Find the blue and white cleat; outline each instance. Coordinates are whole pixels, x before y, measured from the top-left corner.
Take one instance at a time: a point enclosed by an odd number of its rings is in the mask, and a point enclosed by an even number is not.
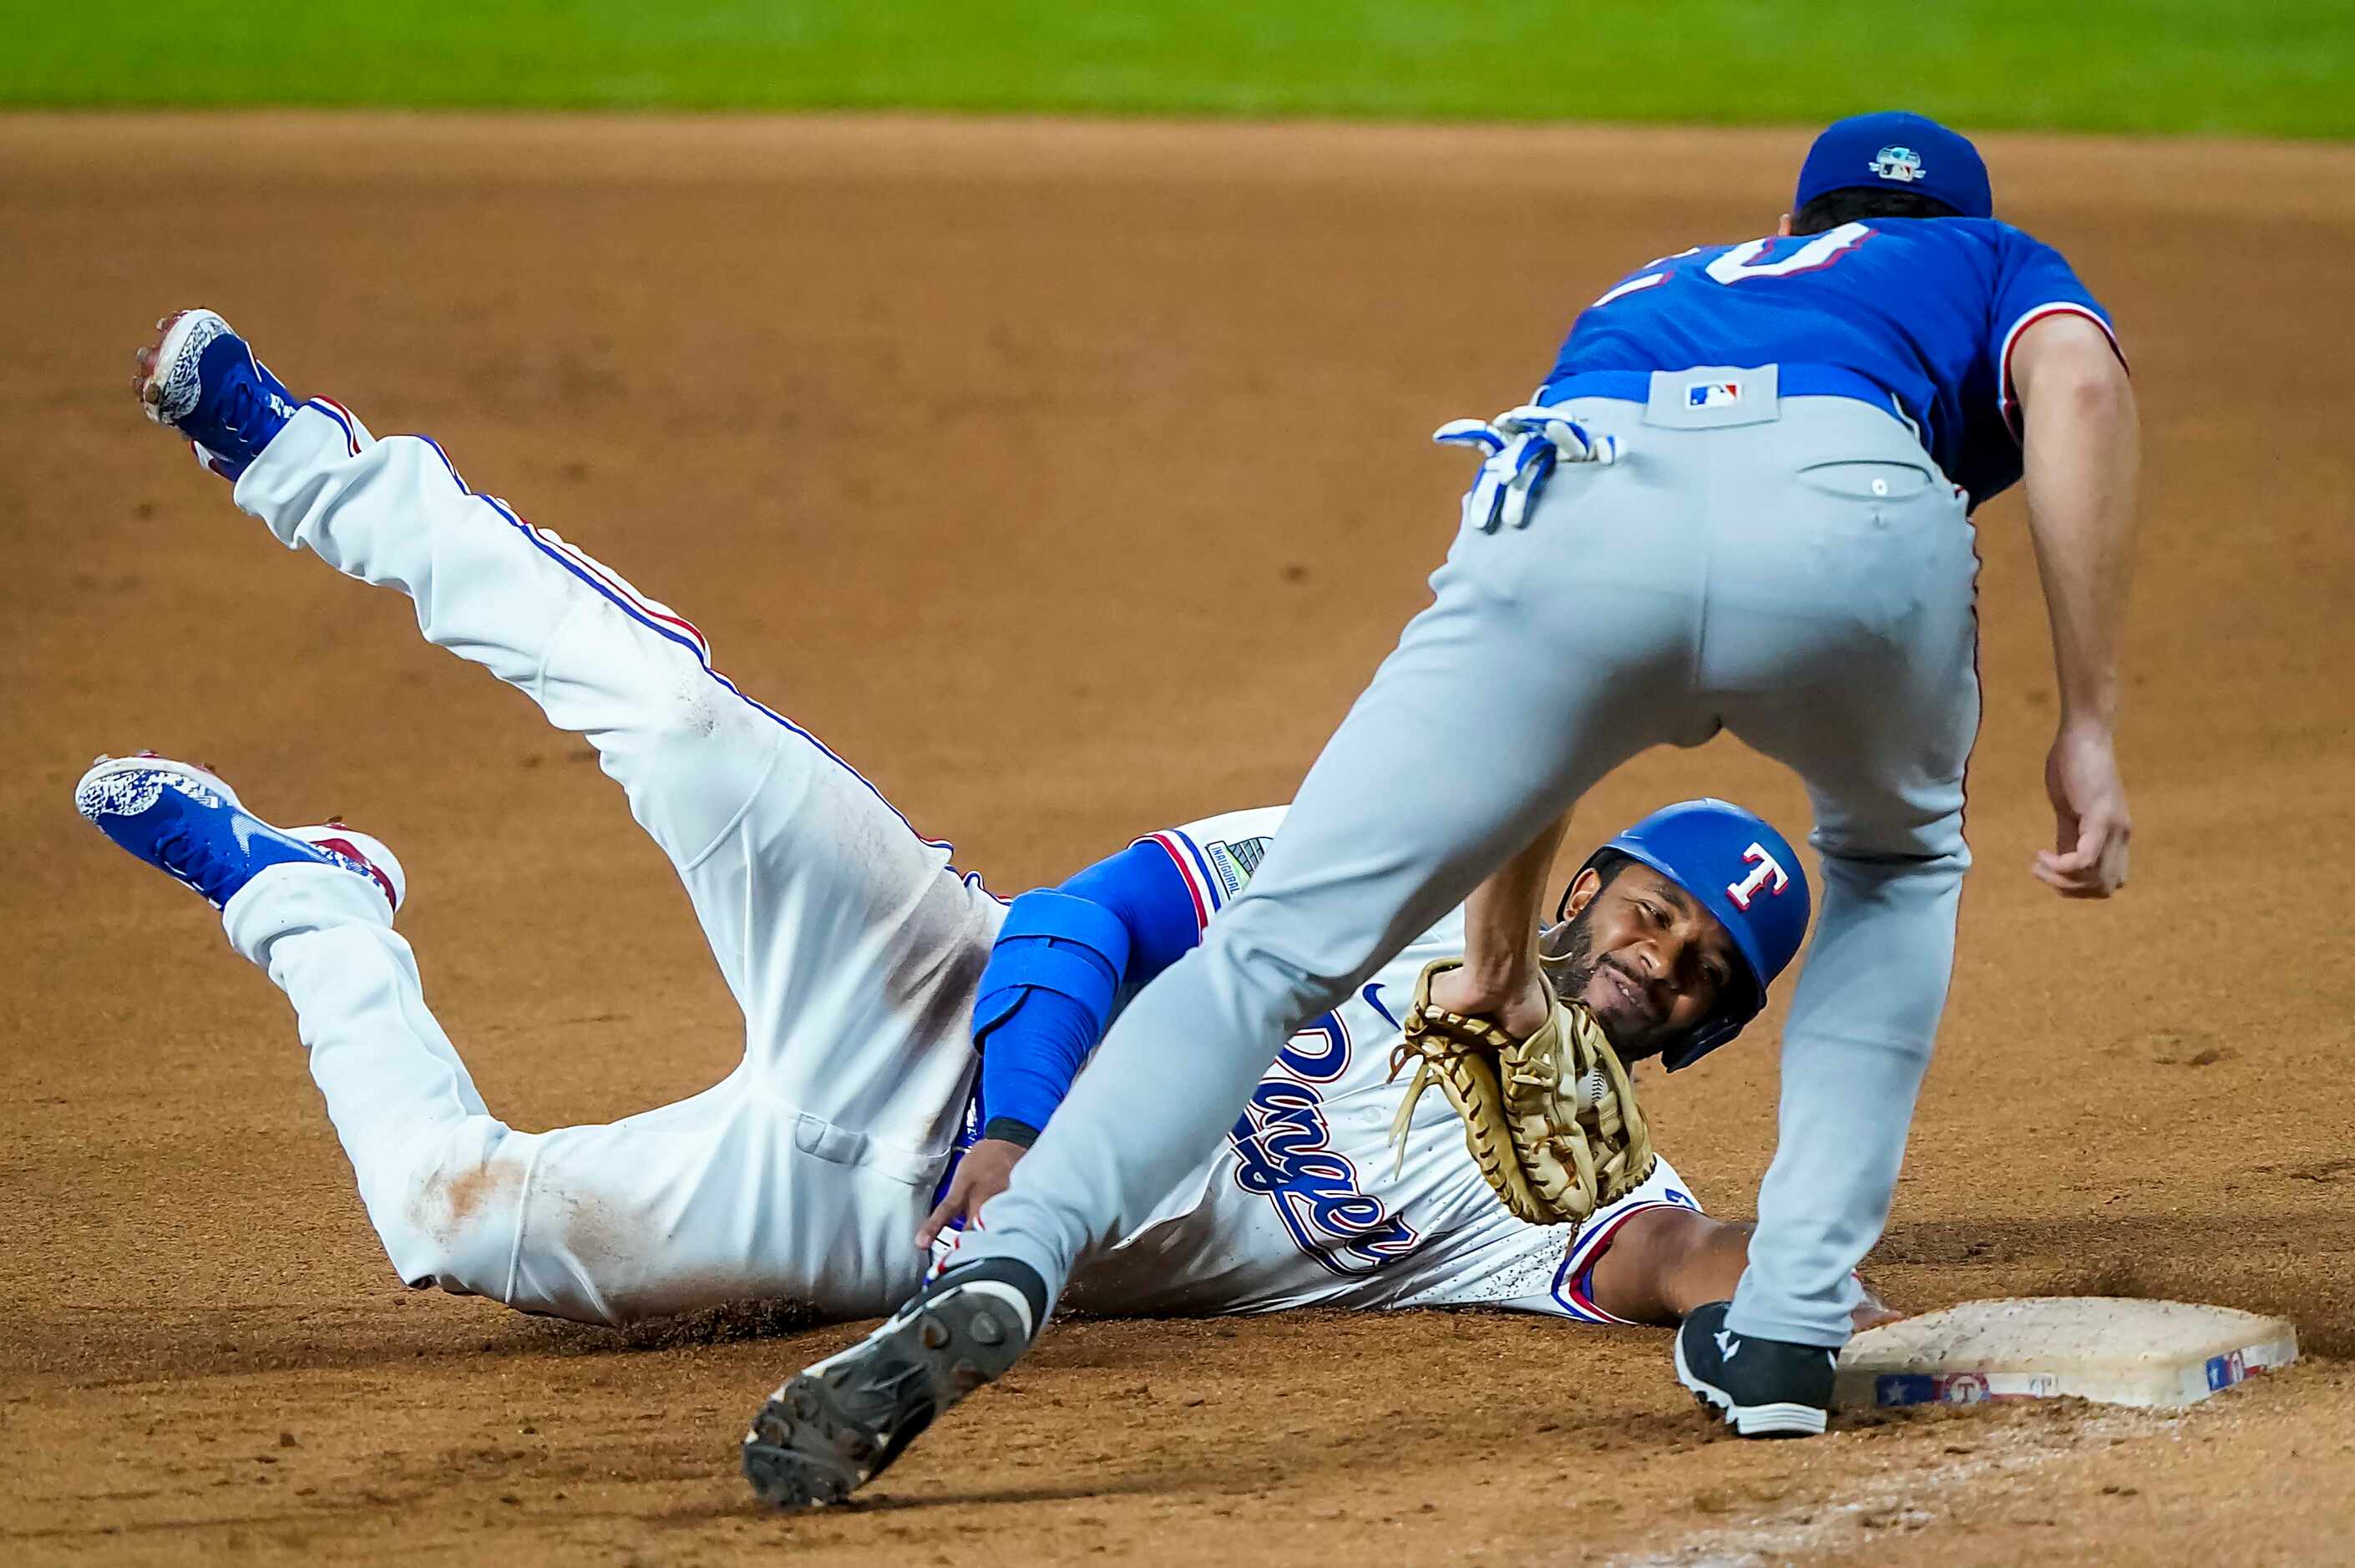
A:
[[[280,864],[307,863],[331,866],[371,880],[397,913],[405,898],[406,877],[396,857],[381,842],[337,823],[281,831],[246,810],[229,784],[205,768],[145,753],[133,758],[101,758],[81,778],[75,789],[75,809],[118,846],[202,895],[216,908],[222,907],[262,870]]]
[[[222,476],[236,481],[301,406],[218,313],[202,308],[180,311],[157,322],[163,334],[154,345],[137,351],[133,388],[149,418],[174,429],[194,443],[206,465]]]

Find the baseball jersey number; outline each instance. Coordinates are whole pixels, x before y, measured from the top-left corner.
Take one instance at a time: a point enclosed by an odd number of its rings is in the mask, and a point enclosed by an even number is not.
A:
[[[1728,249],[1707,263],[1703,272],[1717,283],[1729,285],[1759,279],[1786,277],[1828,268],[1870,238],[1872,231],[1862,223],[1848,223],[1812,238],[1790,255],[1771,261],[1759,260],[1788,237],[1778,236],[1749,241]],[[1593,302],[1591,310],[1666,282],[1677,270],[1671,266],[1658,271],[1646,271],[1623,281]],[[1681,260],[1681,255],[1652,265]]]
[[[1761,238],[1732,247],[1709,262],[1704,270],[1712,280],[1726,285],[1757,279],[1784,277],[1827,268],[1871,237],[1870,228],[1852,221],[1816,236],[1791,255],[1770,262],[1758,260],[1787,237]]]

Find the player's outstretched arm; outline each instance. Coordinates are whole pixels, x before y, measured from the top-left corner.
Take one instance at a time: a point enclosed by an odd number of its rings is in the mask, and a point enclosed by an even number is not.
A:
[[[2127,595],[2139,460],[2138,424],[2131,384],[2105,331],[2083,315],[2057,313],[2027,325],[2012,347],[2009,368],[2021,415],[2030,525],[2050,614],[2060,695],[2061,726],[2048,758],[2045,782],[2057,818],[2054,848],[2038,854],[2034,874],[2067,897],[2105,898],[2125,884],[2131,824],[2114,749],[2119,688],[2115,644]]]
[[[983,1137],[961,1158],[947,1191],[916,1233],[916,1247],[928,1249],[943,1229],[968,1221],[1007,1184],[1013,1167],[1035,1140],[1106,1031],[1123,996],[1135,991],[1200,941],[1201,921],[1188,885],[1165,848],[1148,839],[1082,871],[1055,888],[1036,890],[1014,899],[977,990],[974,1040],[982,1055]]]
[[[1639,1213],[1622,1225],[1591,1271],[1592,1299],[1606,1312],[1632,1322],[1673,1325],[1701,1305],[1732,1299],[1746,1265],[1753,1225],[1720,1221],[1689,1208],[1661,1207]],[[1859,1331],[1902,1318],[1869,1290],[1852,1318]]]
[[[1543,979],[1538,950],[1538,917],[1542,892],[1568,826],[1567,815],[1539,834],[1535,840],[1477,886],[1465,904],[1465,956],[1462,966],[1434,977],[1430,996],[1433,1004],[1449,1012],[1492,1019],[1508,1033],[1523,1039],[1538,1032],[1551,1015],[1555,998]]]

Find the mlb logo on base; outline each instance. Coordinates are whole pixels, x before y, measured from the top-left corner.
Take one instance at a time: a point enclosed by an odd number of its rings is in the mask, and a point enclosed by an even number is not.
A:
[[[1712,382],[1693,383],[1687,387],[1688,408],[1700,408],[1735,406],[1742,400],[1742,387],[1738,382]]]

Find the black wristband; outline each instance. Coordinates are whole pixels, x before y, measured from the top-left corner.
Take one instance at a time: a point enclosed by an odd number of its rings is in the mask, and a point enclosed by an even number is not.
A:
[[[1039,1129],[1012,1118],[997,1117],[990,1119],[984,1128],[982,1136],[986,1139],[1008,1141],[1027,1149],[1032,1146],[1039,1135]]]

